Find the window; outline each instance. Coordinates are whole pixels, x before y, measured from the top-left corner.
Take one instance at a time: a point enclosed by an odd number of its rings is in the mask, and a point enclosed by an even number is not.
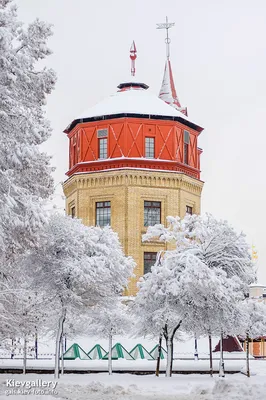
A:
[[[77,149],[76,142],[73,146],[73,165],[76,165],[77,163]]]
[[[144,252],[144,274],[145,274],[151,271],[151,267],[155,264],[156,260],[157,254],[156,252]]]
[[[97,132],[97,137],[100,138],[104,138],[108,136],[108,129],[98,129]]]
[[[186,214],[188,214],[192,215],[193,213],[193,208],[190,206],[186,205]]]
[[[184,163],[186,164],[190,163],[188,162],[189,160],[189,146],[190,140],[189,133],[188,131],[184,131]]]
[[[96,202],[96,226],[98,226],[102,227],[108,225],[110,225],[111,219],[111,203],[110,201],[107,201],[103,202]]]
[[[144,226],[151,226],[162,223],[161,222],[161,202],[148,201],[144,201]]]
[[[100,138],[102,139],[98,139],[99,145],[99,159],[106,159],[107,157],[107,138]]]
[[[75,206],[71,207],[71,211],[70,209],[71,214],[70,212],[72,218],[75,218]]]
[[[73,159],[72,157],[73,164],[72,166],[76,165],[78,161],[78,157],[77,142],[77,135],[74,135],[72,139],[72,147],[73,151],[72,155]]]
[[[155,139],[151,137],[146,137],[145,140],[145,157],[148,158],[154,158],[155,154],[154,150],[155,148]]]

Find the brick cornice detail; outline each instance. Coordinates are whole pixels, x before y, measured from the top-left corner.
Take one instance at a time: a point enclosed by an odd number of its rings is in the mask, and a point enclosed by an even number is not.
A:
[[[181,173],[148,171],[132,170],[117,170],[115,171],[108,171],[85,174],[76,174],[69,178],[63,185],[64,192],[67,197],[77,190],[102,187],[129,186],[138,186],[164,188],[181,189],[200,195],[204,184],[202,181],[193,178]]]

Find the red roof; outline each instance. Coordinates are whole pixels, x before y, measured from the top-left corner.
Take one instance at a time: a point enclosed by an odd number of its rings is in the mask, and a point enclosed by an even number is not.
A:
[[[223,351],[230,352],[242,352],[244,351],[237,337],[228,336],[227,338],[223,339]],[[219,341],[214,350],[214,352],[220,352],[220,341]]]

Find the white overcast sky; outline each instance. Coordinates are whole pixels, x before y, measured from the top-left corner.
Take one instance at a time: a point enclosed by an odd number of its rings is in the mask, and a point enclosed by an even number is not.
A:
[[[205,128],[200,137],[199,145],[204,150],[201,160],[202,178],[205,182],[202,198],[202,211],[212,212],[216,217],[228,219],[232,225],[246,233],[249,242],[256,245],[259,255],[259,281],[266,284],[266,244],[265,239],[266,217],[266,183],[265,179],[266,139],[266,0],[260,0],[200,0],[189,0],[185,1],[167,0],[16,0],[19,10],[19,18],[26,23],[38,17],[54,25],[54,34],[49,43],[53,53],[45,63],[56,71],[58,78],[55,90],[48,98],[47,113],[53,128],[53,134],[46,146],[47,151],[53,155],[53,164],[56,168],[55,183],[63,181],[68,167],[68,143],[63,130],[77,115],[114,92],[118,84],[130,75],[129,48],[134,38],[138,50],[137,66],[137,77],[149,85],[152,92],[158,94],[164,69],[165,57],[164,31],[156,30],[156,22],[164,22],[166,14],[175,25],[171,30],[171,59],[177,92],[182,105],[188,107],[189,119]]]

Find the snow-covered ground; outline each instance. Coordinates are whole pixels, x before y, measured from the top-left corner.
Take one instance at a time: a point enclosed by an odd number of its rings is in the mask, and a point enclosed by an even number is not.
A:
[[[257,373],[249,378],[242,374],[228,375],[224,378],[215,377],[211,378],[207,375],[175,375],[171,378],[148,376],[138,376],[127,374],[114,374],[110,376],[105,373],[96,374],[66,375],[60,379],[55,390],[58,392],[50,395],[15,395],[9,394],[8,400],[40,400],[45,398],[47,400],[106,400],[198,400],[266,400],[266,361],[251,361],[253,373]],[[6,386],[7,379],[34,381],[37,379],[49,380],[53,379],[51,375],[43,375],[29,374],[25,376],[19,375],[8,375],[4,374],[0,376],[0,387],[1,389],[0,400],[8,399],[6,391],[12,389]]]
[[[110,377],[106,372],[94,373],[92,371],[107,371],[107,361],[101,360],[66,360],[65,365],[67,369],[74,369],[89,370],[93,373],[67,374],[59,379],[55,393],[48,392],[45,396],[34,393],[28,394],[14,394],[11,387],[7,387],[7,379],[14,379],[20,381],[53,380],[53,374],[28,374],[24,376],[20,374],[0,374],[0,400],[39,400],[43,399],[50,400],[163,400],[266,400],[266,360],[251,360],[250,364],[252,377],[248,378],[243,374],[239,373],[227,375],[223,378],[219,378],[217,374],[212,378],[207,375],[201,375],[196,373],[198,371],[208,370],[210,361],[206,360],[193,361],[194,349],[194,339],[175,342],[175,357],[184,359],[174,360],[173,369],[177,371],[195,370],[195,374],[183,375],[174,374],[172,378],[165,378],[164,373],[158,378],[153,375],[132,375],[128,373],[115,373]],[[143,360],[135,360],[135,361],[119,359],[112,362],[114,371],[144,370],[155,371],[155,361]],[[149,350],[156,344],[155,340],[139,338],[116,337],[114,341],[122,343],[129,352],[137,343],[141,343]],[[240,353],[224,354],[229,357],[238,359],[225,359],[225,367],[227,371],[245,371],[245,361]],[[87,351],[99,342],[106,349],[108,342],[91,336],[86,338],[80,338],[68,343],[68,347],[74,342],[78,343]],[[52,369],[54,365],[54,359],[48,360],[28,360],[28,367],[34,368],[38,367]],[[203,358],[208,357],[208,341],[203,338],[198,341],[199,356]],[[0,367],[22,367],[22,360],[14,359],[1,359]],[[52,353],[54,345],[53,341],[41,342],[41,351]],[[214,368],[218,370],[218,363],[219,353],[214,353]],[[165,370],[165,360],[161,360],[161,369]],[[213,347],[217,344],[218,338],[214,338]],[[189,360],[185,358],[193,358]]]
[[[119,359],[112,361],[113,371],[124,372],[148,371],[152,373],[156,368],[156,360],[140,360],[142,359],[132,360]],[[108,371],[108,360],[83,360],[77,359],[75,360],[65,360],[64,363],[65,370],[71,371],[98,372],[104,372]],[[180,372],[200,372],[209,371],[209,360],[200,360],[196,361],[192,360],[173,360],[173,371]],[[53,371],[55,363],[53,358],[52,360],[27,360],[27,369],[30,370]],[[14,360],[6,359],[4,360],[0,360],[0,369],[11,370],[22,370],[23,366],[23,360],[13,359]],[[245,367],[245,360],[231,360],[225,359],[225,371],[230,372],[239,372]],[[218,373],[219,370],[219,360],[215,359],[213,362],[213,370]],[[160,371],[166,371],[166,361],[165,359],[160,362]]]

